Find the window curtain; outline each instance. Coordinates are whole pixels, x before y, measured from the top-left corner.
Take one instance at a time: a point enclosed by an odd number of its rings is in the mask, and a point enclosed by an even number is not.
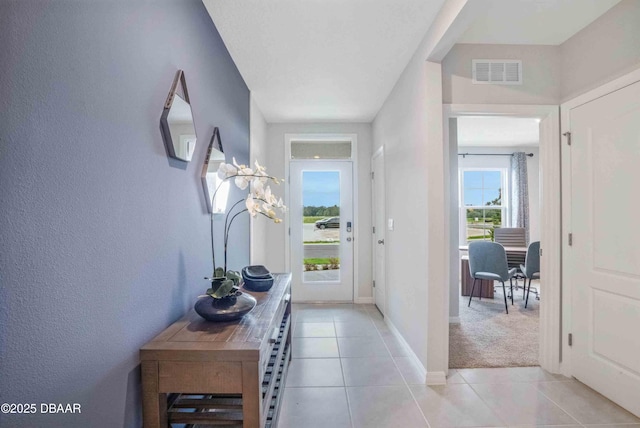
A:
[[[518,227],[525,228],[525,233],[527,246],[529,242],[529,203],[528,186],[527,163],[527,157],[525,152],[515,152],[511,158],[511,176],[512,180],[511,191],[512,213],[511,222],[513,227]]]

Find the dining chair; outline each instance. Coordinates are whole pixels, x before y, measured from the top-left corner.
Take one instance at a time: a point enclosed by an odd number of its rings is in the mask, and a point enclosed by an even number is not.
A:
[[[527,247],[525,228],[511,227],[500,227],[494,229],[494,240],[506,247]],[[519,288],[518,283],[518,279],[526,280],[519,270],[520,266],[525,263],[525,254],[521,254],[509,252],[507,255],[507,260],[509,268],[516,268],[516,274],[514,277],[516,280],[516,289]],[[525,297],[525,291],[526,287],[523,284],[523,300]]]
[[[505,227],[494,228],[494,236],[495,242],[499,243],[506,247],[526,247],[526,235],[525,228]],[[508,254],[508,259],[509,267],[518,267],[525,261],[523,255],[515,254]]]
[[[526,294],[525,307],[527,307],[529,294],[531,286],[532,279],[540,279],[540,241],[535,241],[530,244],[527,250],[526,256],[524,264],[520,266],[520,269],[525,278],[525,288],[527,288]],[[526,278],[529,282],[528,289],[526,286]]]
[[[470,305],[476,283],[478,279],[499,281],[502,283],[506,313],[508,314],[507,294],[504,282],[508,279],[510,280],[512,306],[513,304],[513,287],[512,278],[516,272],[515,268],[508,269],[506,251],[500,243],[485,241],[470,242],[468,249],[469,259],[469,267],[471,276],[474,280],[468,306]]]

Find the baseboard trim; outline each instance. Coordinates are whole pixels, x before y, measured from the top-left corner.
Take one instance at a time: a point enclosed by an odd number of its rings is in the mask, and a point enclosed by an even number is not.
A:
[[[445,372],[441,371],[437,372],[430,372],[426,373],[426,384],[429,385],[442,385],[446,384],[446,376]]]
[[[357,304],[373,304],[374,302],[374,301],[373,297],[358,297],[354,299],[354,303]]]
[[[460,317],[449,317],[449,323],[452,324],[460,324]]]
[[[420,372],[420,377],[426,380],[427,378],[427,372],[420,360],[405,340],[401,334],[388,317],[384,317],[385,323],[389,328],[392,333],[399,342],[406,348],[408,352],[408,356],[412,361],[416,367]]]

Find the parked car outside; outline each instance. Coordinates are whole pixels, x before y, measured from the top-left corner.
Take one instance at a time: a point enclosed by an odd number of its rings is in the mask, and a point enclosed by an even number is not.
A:
[[[319,229],[332,228],[339,228],[340,224],[339,217],[333,217],[329,218],[326,218],[319,220],[315,222],[315,227]]]

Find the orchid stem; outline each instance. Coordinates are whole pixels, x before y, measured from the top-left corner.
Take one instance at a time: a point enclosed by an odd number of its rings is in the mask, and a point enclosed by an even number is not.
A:
[[[226,228],[224,240],[224,247],[225,251],[224,255],[225,255],[224,265],[225,275],[227,271],[227,247],[229,231],[232,224],[236,217],[241,214],[249,210],[245,208],[234,215],[229,222],[228,228]],[[235,207],[238,203],[237,203],[233,206]]]

